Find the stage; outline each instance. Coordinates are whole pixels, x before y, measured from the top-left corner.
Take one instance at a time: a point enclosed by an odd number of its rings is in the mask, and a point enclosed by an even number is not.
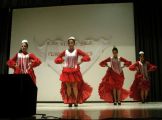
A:
[[[149,102],[144,104],[137,102],[125,102],[120,106],[114,106],[113,104],[103,103],[85,103],[78,106],[80,107],[74,107],[70,108],[66,105],[62,103],[38,103],[37,106],[37,112],[36,119],[40,119],[41,117],[45,119],[45,118],[52,119],[95,119],[118,119],[116,118],[123,119],[152,119],[162,119],[162,102]]]

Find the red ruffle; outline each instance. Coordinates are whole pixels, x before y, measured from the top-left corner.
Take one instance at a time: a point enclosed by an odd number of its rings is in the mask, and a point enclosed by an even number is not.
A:
[[[57,64],[60,64],[64,62],[64,59],[60,57],[56,58],[54,62]]]
[[[7,65],[11,68],[15,69],[15,66],[16,62],[12,60],[8,60],[7,63]]]
[[[130,98],[134,98],[132,99],[139,101],[141,100],[141,94],[140,96],[141,90],[149,90],[150,88],[150,81],[148,80],[144,80],[140,79],[142,78],[142,75],[138,74],[135,75],[135,81],[134,79],[132,86],[131,84],[130,93]]]
[[[82,63],[83,62],[87,62],[90,61],[90,57],[89,56],[85,56],[81,58]]]
[[[103,61],[98,64],[102,67],[106,67],[107,63]]]
[[[120,75],[116,73],[110,69],[108,69],[105,76],[103,78],[101,84],[100,82],[98,93],[99,91],[100,98],[108,102],[113,102],[112,92],[113,88],[120,89],[121,91],[121,95],[120,100],[122,100],[126,99],[129,95],[129,91],[126,90],[122,88],[124,80],[124,76],[122,72],[121,75]]]
[[[70,77],[74,80],[73,81],[78,81],[77,86],[78,84],[78,92],[77,103],[81,104],[82,103],[87,100],[90,96],[92,92],[92,87],[91,87],[86,83],[84,82],[81,74],[80,71],[76,71],[78,72],[74,72],[73,77]],[[62,82],[61,89],[61,93],[63,100],[65,104],[74,103],[76,103],[75,98],[74,94],[72,97],[68,98],[66,91],[67,87],[66,89],[66,85],[65,82],[68,82],[70,81],[71,83],[71,81],[68,77],[68,79],[66,79],[66,81],[64,82]],[[73,73],[67,73],[66,72],[67,76],[69,76]]]
[[[38,59],[34,60],[32,60],[34,61],[30,63],[32,63],[31,66],[33,68],[39,66],[41,63],[42,62]]]
[[[91,87],[86,83],[82,81],[80,82],[78,82],[78,95],[77,102],[74,95],[72,97],[68,98],[68,96],[66,92],[66,85],[63,81],[61,87],[61,92],[62,98],[65,104],[75,103],[78,102],[76,103],[81,104],[87,100],[90,96],[92,91],[92,87]]]
[[[79,65],[78,68],[63,68],[62,73],[60,76],[60,80],[63,82],[77,82],[81,81],[82,76],[80,70]]]

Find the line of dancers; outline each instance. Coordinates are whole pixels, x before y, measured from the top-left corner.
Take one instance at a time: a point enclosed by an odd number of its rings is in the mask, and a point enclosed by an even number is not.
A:
[[[129,96],[135,100],[140,101],[144,104],[146,100],[150,89],[150,80],[149,73],[156,70],[157,68],[158,67],[145,60],[144,52],[142,51],[139,52],[139,61],[133,64],[129,61],[122,57],[119,57],[118,52],[118,50],[115,46],[112,50],[112,57],[109,57],[99,63],[100,67],[106,67],[108,68],[105,75],[102,79],[100,84],[99,85],[98,91],[100,98],[107,102],[112,103],[115,105],[121,105],[121,102]],[[80,71],[80,65],[84,62],[89,62],[90,58],[88,54],[87,54],[81,50],[75,48],[75,37],[69,37],[68,40],[68,44],[69,48],[65,50],[58,55],[54,61],[54,63],[59,64],[64,64],[62,72],[60,76],[61,85],[61,89],[60,92],[62,96],[62,98],[65,104],[68,104],[69,107],[75,106],[76,107],[80,104],[84,103],[91,95],[92,91],[92,87],[85,82]],[[41,64],[41,60],[38,58],[32,53],[28,53],[28,42],[27,40],[23,40],[21,45],[21,49],[20,50],[14,57],[7,61],[7,64],[9,67],[14,69],[14,74],[29,74],[31,77],[34,83],[36,84],[36,77],[33,69]],[[131,86],[129,91],[123,88],[124,78],[125,80],[124,75],[123,68],[127,67],[132,71],[136,71],[134,80],[132,85]],[[82,57],[80,61],[79,62],[78,57],[80,56]],[[110,65],[108,63],[109,61]]]

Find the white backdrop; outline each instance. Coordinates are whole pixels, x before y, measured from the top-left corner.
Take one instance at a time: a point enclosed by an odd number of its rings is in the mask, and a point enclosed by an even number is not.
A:
[[[81,72],[82,70],[84,80],[93,87],[93,91],[92,95],[89,99],[89,101],[100,101],[98,94],[98,87],[100,82],[106,71],[106,68],[102,68],[98,65],[100,61],[112,55],[111,50],[114,45],[118,47],[119,51],[119,55],[124,57],[134,62],[135,60],[135,49],[134,34],[134,30],[133,3],[118,3],[114,4],[103,4],[85,5],[65,6],[34,8],[17,9],[13,11],[12,32],[11,38],[11,42],[10,57],[17,53],[21,45],[21,40],[26,38],[29,42],[29,52],[32,52],[42,60],[42,64],[38,67],[34,69],[37,77],[38,95],[38,101],[61,101],[60,88],[61,83],[59,80],[59,75],[63,66],[57,65],[52,62],[59,52],[67,48],[67,38],[70,36],[75,36],[77,40],[77,44],[76,47],[81,49],[86,52],[91,56],[92,60],[91,62],[82,64],[81,67]],[[125,75],[125,80],[124,87],[128,89],[133,81],[134,73],[129,71],[128,69],[124,69]],[[14,72],[10,69],[9,73]],[[126,100],[130,100],[129,98]]]

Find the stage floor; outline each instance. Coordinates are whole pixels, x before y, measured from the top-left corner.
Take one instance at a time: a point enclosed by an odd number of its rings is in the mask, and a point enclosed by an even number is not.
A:
[[[114,106],[113,104],[103,103],[85,103],[78,106],[80,107],[74,107],[70,108],[66,105],[62,103],[38,103],[37,106],[37,113],[36,118],[41,118],[42,116],[41,114],[45,115],[44,116],[44,118],[53,119],[61,119],[86,119],[84,120],[91,119],[118,119],[116,118],[125,119],[149,119],[160,119],[162,120],[162,102],[149,102],[144,104],[137,102],[126,102],[119,106]]]

